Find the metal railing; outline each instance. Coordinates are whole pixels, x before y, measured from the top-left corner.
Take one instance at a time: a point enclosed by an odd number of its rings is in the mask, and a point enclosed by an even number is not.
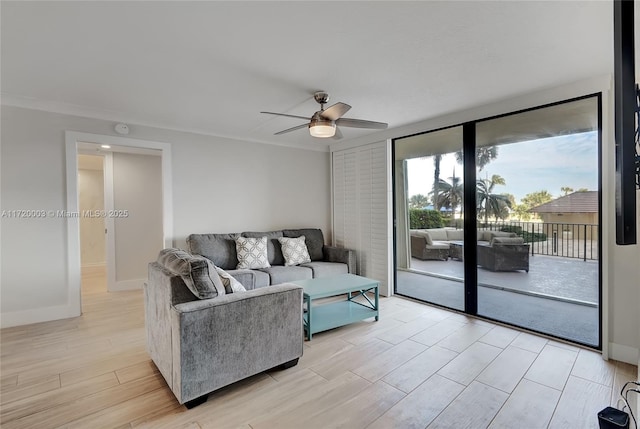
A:
[[[599,225],[593,224],[561,223],[529,222],[516,222],[510,221],[485,223],[478,221],[478,230],[490,230],[514,232],[524,238],[524,242],[530,244],[531,254],[537,254],[589,260],[599,260],[598,249]]]

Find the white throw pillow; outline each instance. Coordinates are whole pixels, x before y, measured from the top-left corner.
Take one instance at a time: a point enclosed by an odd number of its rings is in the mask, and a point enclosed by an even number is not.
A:
[[[281,245],[282,251],[285,261],[285,266],[292,266],[311,262],[310,256],[306,244],[304,235],[296,238],[279,237],[278,240]]]
[[[267,242],[267,236],[258,238],[240,237],[235,239],[238,262],[237,269],[250,269],[267,268],[271,266],[268,261]]]
[[[224,270],[216,266],[215,268],[225,289],[227,294],[231,293],[240,292],[246,291],[245,287],[238,281]]]

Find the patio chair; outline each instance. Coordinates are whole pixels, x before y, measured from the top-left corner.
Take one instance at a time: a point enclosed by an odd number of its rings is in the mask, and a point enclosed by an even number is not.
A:
[[[411,256],[423,260],[448,260],[450,245],[446,242],[432,241],[428,238],[428,234],[421,235],[415,233],[411,233]]]
[[[512,238],[495,237],[488,245],[479,243],[477,249],[478,265],[492,271],[513,271],[522,270],[529,271],[529,254],[530,248],[529,244],[524,244],[522,237]]]

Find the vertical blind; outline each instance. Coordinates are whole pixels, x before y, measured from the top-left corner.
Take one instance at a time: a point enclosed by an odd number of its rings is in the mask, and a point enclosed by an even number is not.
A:
[[[391,216],[390,203],[391,199],[389,157],[387,141],[364,146],[332,152],[333,214],[333,239],[334,245],[355,250],[356,252],[358,274],[380,281],[380,290],[382,294],[388,294],[391,274],[390,265],[392,239],[390,222]]]

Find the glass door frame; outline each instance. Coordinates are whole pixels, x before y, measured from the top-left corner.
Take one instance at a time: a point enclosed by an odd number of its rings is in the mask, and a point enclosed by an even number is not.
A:
[[[395,168],[396,154],[396,141],[409,137],[462,126],[463,130],[463,167],[464,205],[463,209],[464,217],[464,242],[475,244],[463,246],[464,258],[464,313],[477,317],[507,325],[514,326],[525,330],[592,348],[602,351],[602,302],[603,298],[602,283],[602,154],[602,93],[598,92],[573,98],[529,108],[452,125],[391,139],[391,169],[393,224],[393,272],[394,294],[402,295],[397,293],[397,274],[398,270],[397,253],[397,229],[396,174]],[[575,341],[526,327],[506,322],[478,314],[477,238],[476,173],[476,124],[482,122],[586,99],[595,97],[597,104],[597,109],[598,199],[598,260],[598,342],[596,346]],[[460,311],[436,303],[425,301],[431,305],[442,307],[454,311]],[[475,186],[468,186],[471,182]]]

